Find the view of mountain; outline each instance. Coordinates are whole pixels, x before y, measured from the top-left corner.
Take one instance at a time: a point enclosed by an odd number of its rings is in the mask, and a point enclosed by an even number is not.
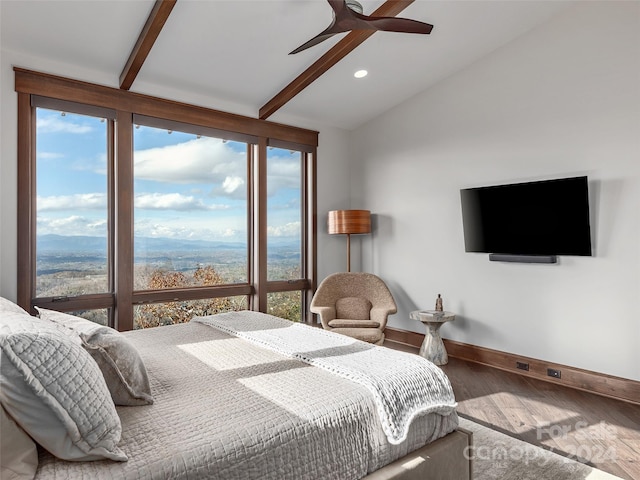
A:
[[[135,237],[134,241],[138,252],[166,252],[170,251],[181,252],[198,251],[214,249],[223,249],[227,250],[246,249],[246,244],[238,242],[228,242],[193,240],[188,240],[165,238]],[[67,236],[51,234],[37,236],[37,251],[45,253],[58,252],[62,253],[93,254],[106,252],[107,245],[106,238],[102,237],[82,236]]]

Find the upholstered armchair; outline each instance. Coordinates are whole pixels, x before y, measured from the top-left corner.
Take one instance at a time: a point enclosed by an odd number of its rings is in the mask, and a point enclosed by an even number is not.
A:
[[[384,282],[375,275],[367,273],[347,272],[329,275],[321,282],[311,302],[310,308],[311,312],[318,314],[324,329],[347,335],[371,343],[381,345],[385,337],[384,332],[387,322],[388,315],[396,313],[397,309],[393,296]]]

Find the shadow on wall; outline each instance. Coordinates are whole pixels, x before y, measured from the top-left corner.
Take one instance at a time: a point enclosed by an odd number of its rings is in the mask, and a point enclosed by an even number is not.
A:
[[[449,323],[447,328],[452,333],[456,333],[456,340],[465,343],[478,344],[472,340],[475,338],[492,338],[498,340],[502,337],[501,330],[493,327],[489,322],[466,315],[464,307],[460,305],[453,312],[456,316],[454,321]],[[409,317],[411,311],[420,310],[428,310],[432,308],[421,305],[417,305],[402,287],[401,285],[393,282],[387,282],[388,286],[392,293],[398,307],[398,313],[393,316],[393,325],[388,325],[392,328],[400,328],[423,333],[423,326],[418,322],[413,324]],[[447,338],[448,334],[443,336]]]
[[[394,222],[392,216],[371,213],[371,238],[361,244],[361,271],[368,271],[379,275],[391,291],[399,311],[390,316],[390,327],[408,330],[423,333],[423,326],[410,320],[409,315],[411,311],[423,309],[427,310],[434,307],[430,305],[417,305],[414,300],[410,297],[400,283],[395,282],[380,273],[379,254],[376,249],[376,239],[379,235],[389,239],[393,236]],[[502,339],[501,330],[493,327],[489,319],[474,318],[472,313],[467,315],[462,302],[458,302],[454,312],[456,316],[455,320],[448,327],[449,331],[460,341],[465,343],[474,344],[473,338],[492,338],[496,340]]]
[[[620,207],[623,203],[622,198],[625,194],[625,179],[611,179],[607,180],[589,180],[589,199],[591,230],[592,256],[605,256],[611,242],[611,238],[617,231],[615,223],[616,219],[616,215],[610,215],[600,216],[601,211],[612,212],[620,212]],[[602,228],[598,228],[600,223],[602,223]],[[602,241],[597,242],[598,238]]]
[[[362,271],[379,272],[379,265],[377,261],[378,257],[378,253],[376,249],[376,237],[381,236],[391,238],[393,233],[393,221],[391,216],[371,213],[371,237],[368,242],[363,242],[361,251],[362,267]]]

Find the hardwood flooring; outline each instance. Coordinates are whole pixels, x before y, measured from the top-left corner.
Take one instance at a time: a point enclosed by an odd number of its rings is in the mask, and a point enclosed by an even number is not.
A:
[[[450,357],[448,364],[442,367],[450,379],[459,405],[458,411],[461,416],[511,436],[597,468],[627,480],[640,480],[640,406],[561,386]],[[384,346],[417,353],[418,349],[403,344],[387,341]]]

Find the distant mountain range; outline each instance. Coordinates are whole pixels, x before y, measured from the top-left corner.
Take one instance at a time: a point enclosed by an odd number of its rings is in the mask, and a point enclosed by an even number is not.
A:
[[[134,237],[135,250],[139,252],[200,252],[204,250],[246,250],[248,244],[240,242],[231,242],[196,240],[187,240],[166,238]],[[49,234],[37,236],[37,249],[39,253],[65,253],[86,254],[105,253],[107,248],[106,238],[89,236],[69,236]],[[299,250],[299,245],[289,242],[270,242],[271,247]]]
[[[187,252],[217,249],[246,249],[246,244],[239,242],[228,242],[193,240],[179,240],[167,238],[135,237],[134,240],[137,250],[161,252],[174,251]],[[39,252],[82,253],[88,253],[105,252],[107,247],[107,238],[88,236],[67,236],[51,234],[37,236],[37,248]]]

